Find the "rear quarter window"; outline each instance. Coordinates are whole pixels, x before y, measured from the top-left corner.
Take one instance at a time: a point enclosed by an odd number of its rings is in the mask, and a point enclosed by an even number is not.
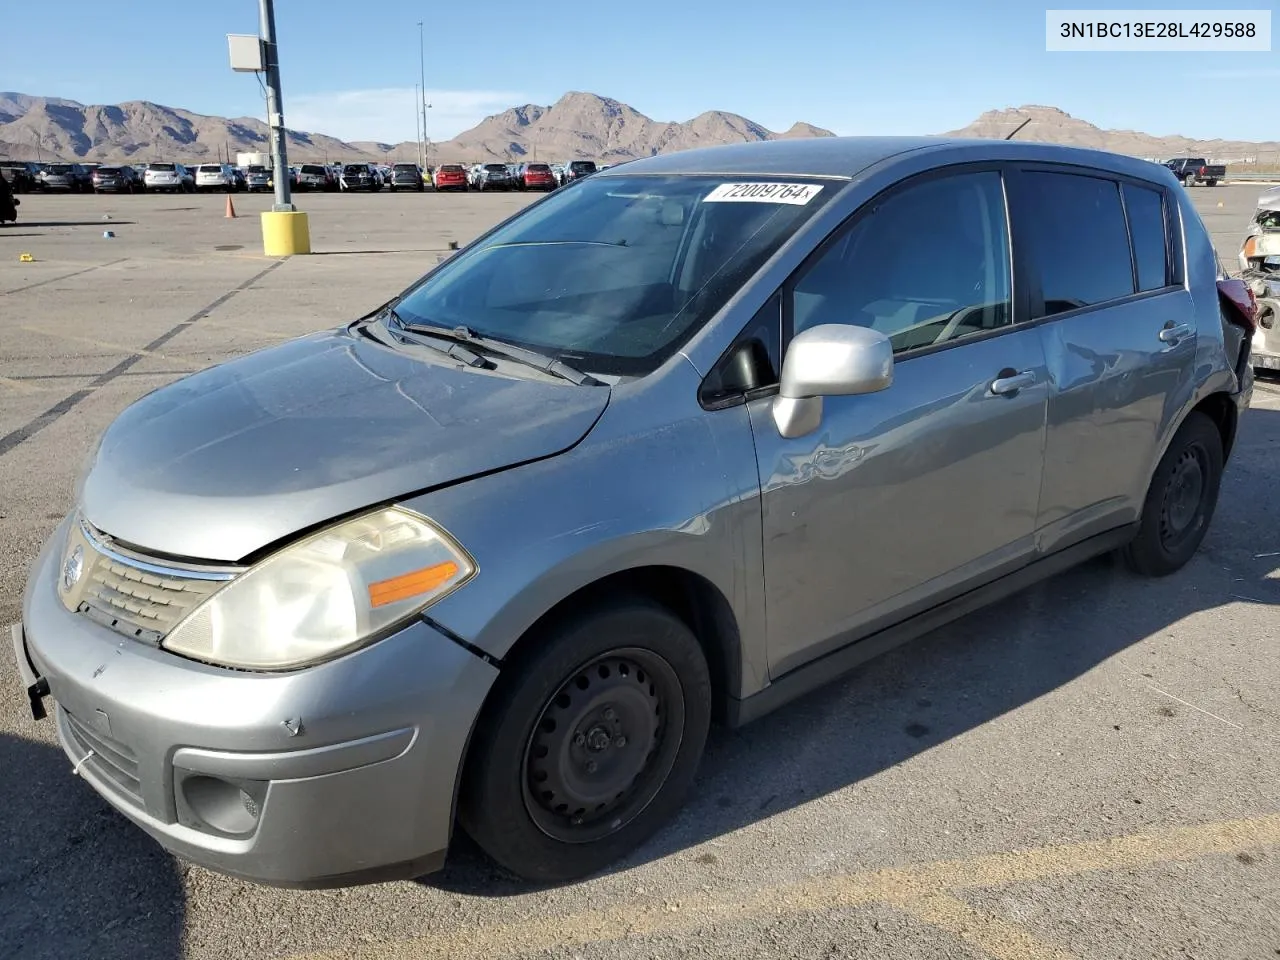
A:
[[[1024,173],[1021,192],[1022,222],[1032,274],[1038,277],[1044,304],[1035,314],[1042,317],[1111,301],[1134,293],[1133,267],[1119,182],[1099,177],[1038,171]]]
[[[1163,194],[1159,190],[1126,183],[1122,188],[1140,291],[1157,290],[1169,284],[1171,259],[1168,247],[1169,230],[1167,224]]]

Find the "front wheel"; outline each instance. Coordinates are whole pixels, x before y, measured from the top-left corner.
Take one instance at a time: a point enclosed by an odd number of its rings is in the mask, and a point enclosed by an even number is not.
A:
[[[1122,552],[1127,564],[1138,573],[1150,576],[1165,576],[1178,570],[1191,559],[1205,536],[1216,506],[1224,464],[1223,440],[1216,425],[1204,413],[1192,412],[1178,430],[1154,473],[1141,516],[1137,536]]]
[[[459,813],[462,826],[493,860],[522,878],[537,882],[565,882],[595,873],[634,849],[678,810],[695,775],[707,735],[711,711],[711,685],[706,661],[698,641],[685,623],[663,607],[641,598],[588,609],[546,630],[517,669],[504,670],[505,687],[494,690],[479,724],[463,779]]]

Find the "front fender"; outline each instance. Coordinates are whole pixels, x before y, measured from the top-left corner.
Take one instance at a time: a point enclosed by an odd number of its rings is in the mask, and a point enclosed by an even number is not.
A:
[[[474,556],[480,572],[471,582],[426,611],[432,620],[500,661],[542,616],[564,599],[610,575],[643,567],[672,567],[699,575],[721,592],[736,618],[741,645],[738,690],[727,691],[733,696],[746,696],[767,684],[763,599],[762,526],[754,447],[745,406],[707,413],[697,406],[689,390],[689,405],[672,418],[656,410],[645,425],[631,423],[641,403],[615,401],[587,439],[567,453],[426,494],[406,504],[440,523]]]

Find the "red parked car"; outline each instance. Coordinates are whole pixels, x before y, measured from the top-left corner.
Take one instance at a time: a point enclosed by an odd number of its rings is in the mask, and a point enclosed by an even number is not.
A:
[[[555,189],[557,185],[555,177],[549,164],[532,162],[522,165],[518,186],[520,190],[539,189],[550,191]]]
[[[465,169],[460,164],[443,164],[436,169],[434,177],[434,186],[437,191],[449,190],[468,191],[468,182]]]

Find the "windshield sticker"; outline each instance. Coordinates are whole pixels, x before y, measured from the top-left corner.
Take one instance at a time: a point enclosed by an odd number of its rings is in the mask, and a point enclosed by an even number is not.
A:
[[[703,202],[757,202],[805,205],[821,191],[822,185],[792,183],[761,182],[757,183],[728,183],[720,185],[703,198]]]

